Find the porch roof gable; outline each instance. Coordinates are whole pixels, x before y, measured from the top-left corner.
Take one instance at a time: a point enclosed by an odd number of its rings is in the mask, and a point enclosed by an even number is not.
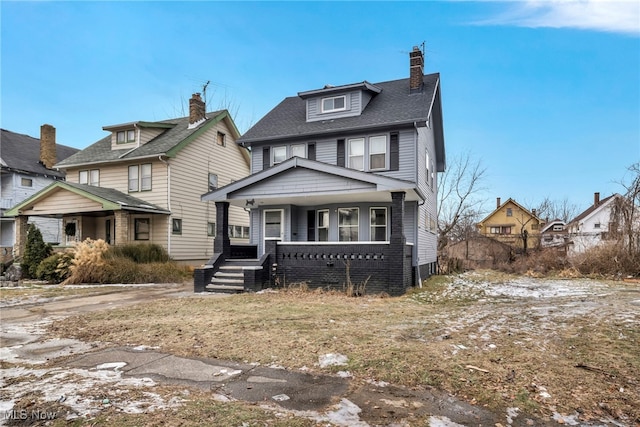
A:
[[[68,191],[79,195],[102,205],[102,210],[124,210],[163,214],[170,214],[169,211],[114,189],[92,186],[85,184],[79,184],[61,181],[57,181],[12,208],[5,213],[6,216],[19,216],[23,211],[31,209],[34,205],[44,200],[51,195],[58,191]],[[42,212],[42,214],[54,214],[57,212]]]
[[[298,170],[304,170],[315,172],[319,182],[323,177],[332,178],[334,182],[346,184],[353,183],[348,188],[341,186],[345,191],[356,192],[360,191],[367,192],[382,192],[403,191],[409,194],[406,200],[424,200],[424,196],[416,185],[411,182],[388,177],[373,173],[369,173],[298,157],[293,157],[279,164],[251,175],[245,178],[200,196],[202,201],[227,201],[239,198],[243,199],[252,196],[251,190],[260,185],[277,180],[284,176],[291,184],[289,188],[282,189],[276,194],[267,194],[262,191],[254,193],[258,197],[270,197],[284,195],[306,197],[314,195],[307,192],[296,190],[297,181],[291,179],[290,174]],[[331,194],[331,189],[325,189],[317,193],[322,195]]]

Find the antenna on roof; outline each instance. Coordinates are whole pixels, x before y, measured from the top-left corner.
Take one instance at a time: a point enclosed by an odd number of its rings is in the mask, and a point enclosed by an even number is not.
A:
[[[203,98],[206,104],[207,99],[206,96],[206,91],[208,84],[209,86],[210,81],[208,80],[203,86],[202,93],[203,91]]]

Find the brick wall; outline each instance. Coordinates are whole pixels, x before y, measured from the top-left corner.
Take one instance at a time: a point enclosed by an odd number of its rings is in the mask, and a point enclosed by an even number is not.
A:
[[[367,281],[365,290],[367,294],[375,294],[385,292],[391,295],[402,295],[411,286],[412,278],[411,246],[403,246],[402,253],[398,259],[402,259],[399,270],[391,264],[392,254],[392,244],[368,244],[364,243],[351,245],[310,245],[282,244],[277,246],[276,272],[280,285],[305,282],[309,288],[325,288],[337,290],[343,290],[347,282],[347,264],[351,281],[355,286]],[[389,275],[392,270],[399,271],[398,275],[390,279]]]

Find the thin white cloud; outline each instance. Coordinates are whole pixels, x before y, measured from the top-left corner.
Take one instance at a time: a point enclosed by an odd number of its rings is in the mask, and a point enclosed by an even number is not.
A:
[[[636,0],[527,0],[527,1],[503,3],[509,8],[501,14],[475,23],[481,25],[510,25],[535,28],[543,27],[560,28],[572,28],[586,30],[620,33],[631,35],[640,35],[640,1]]]

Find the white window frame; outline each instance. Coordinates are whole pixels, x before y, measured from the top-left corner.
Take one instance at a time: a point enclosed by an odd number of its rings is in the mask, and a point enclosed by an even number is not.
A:
[[[365,138],[361,137],[359,138],[351,138],[347,140],[347,167],[351,169],[359,170],[364,171],[365,169]],[[361,154],[352,154],[353,150],[352,151],[352,144],[358,143],[360,143],[358,144],[361,145],[361,150],[362,150]],[[352,160],[357,158],[361,158],[362,166],[359,168],[353,167]]]
[[[338,208],[338,241],[359,241],[359,228],[360,222],[359,207],[354,207],[348,208],[344,207],[342,208]],[[355,224],[343,225],[341,223],[341,214],[340,216],[342,210],[356,211],[357,220]],[[354,227],[357,235],[355,240],[350,239],[348,240],[343,240],[341,230],[345,228],[349,228],[350,232]]]
[[[271,161],[272,165],[275,165],[287,160],[287,146],[273,146],[271,150],[272,154],[271,155]],[[278,154],[278,156],[283,158],[281,160],[277,160],[276,157],[276,151],[280,151],[283,150],[283,156],[282,154]]]
[[[384,170],[388,169],[388,142],[387,135],[375,135],[368,138],[368,147],[369,151],[367,157],[369,165],[369,170],[372,171]],[[377,168],[372,168],[372,155],[379,155],[384,154],[384,166]],[[373,151],[373,143],[381,138],[384,142],[383,147],[383,151]]]
[[[388,209],[385,207],[370,207],[369,211],[370,227],[370,241],[388,241]],[[373,214],[374,210],[384,210],[384,218],[385,222],[384,225],[373,224],[374,215]],[[385,232],[385,236],[383,240],[375,240],[374,238],[375,234],[374,230],[379,228],[384,228]]]
[[[130,165],[128,168],[128,192],[138,192],[140,187],[139,180],[139,175],[140,165]]]
[[[303,158],[307,158],[307,145],[305,144],[292,144],[290,147],[290,157],[294,157],[295,156]],[[301,150],[303,152],[300,154],[295,154],[296,149],[297,150]]]
[[[318,241],[329,241],[330,223],[330,213],[329,209],[322,209],[317,211],[316,216],[317,240]],[[321,238],[320,230],[326,230],[326,239]],[[326,214],[326,224],[321,224],[321,218],[325,218]]]
[[[100,173],[99,169],[93,169],[89,171],[89,185],[94,186],[99,186],[100,178]]]
[[[347,102],[346,95],[341,95],[337,96],[327,97],[321,99],[321,113],[328,113],[341,111],[345,111],[347,108]],[[337,99],[343,99],[343,106],[335,108],[335,104]],[[325,105],[325,103],[329,103],[332,105]]]

